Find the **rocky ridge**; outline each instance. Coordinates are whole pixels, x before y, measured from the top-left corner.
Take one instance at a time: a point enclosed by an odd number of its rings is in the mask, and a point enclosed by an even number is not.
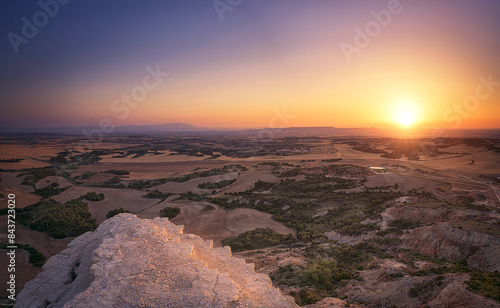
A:
[[[291,297],[283,296],[278,289],[274,288],[268,275],[254,273],[253,264],[246,264],[244,260],[232,257],[229,247],[213,248],[213,243],[191,234],[183,234],[183,227],[174,225],[164,218],[157,218],[150,220],[140,219],[130,214],[121,214],[105,221],[93,232],[88,232],[73,240],[65,250],[51,258],[44,266],[42,271],[36,278],[29,282],[18,296],[15,307],[209,307],[297,307]]]
[[[436,224],[419,228],[414,230],[410,233],[403,236],[404,243],[405,247],[417,252],[446,259],[450,261],[455,261],[467,257],[469,265],[478,270],[492,272],[496,270],[500,270],[500,262],[497,255],[500,251],[500,239],[492,236],[477,232],[462,230],[452,227],[447,223],[436,223]]]

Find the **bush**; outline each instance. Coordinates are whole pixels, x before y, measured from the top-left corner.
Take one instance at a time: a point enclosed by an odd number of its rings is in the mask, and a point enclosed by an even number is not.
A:
[[[59,184],[55,182],[54,182],[41,189],[35,189],[34,194],[40,195],[43,199],[51,197],[59,194],[64,191],[68,189],[70,187],[60,188],[59,189]]]
[[[108,219],[112,217],[121,213],[130,213],[130,211],[122,209],[124,208],[122,207],[118,208],[120,209],[116,209],[108,211],[107,215],[106,213],[106,218],[108,218]]]
[[[69,162],[67,158],[66,158],[64,154],[60,154],[58,155],[50,158],[49,161],[50,164],[67,164]]]
[[[314,304],[319,301],[327,297],[331,297],[336,295],[334,293],[326,292],[321,290],[307,289],[303,289],[298,292],[292,291],[289,294],[294,297],[296,303],[300,305],[301,306],[312,304]]]
[[[216,210],[214,209],[216,208],[211,205],[205,205],[203,209],[203,211],[209,211]]]
[[[341,158],[336,158],[332,159],[324,159],[320,161],[322,162],[331,163],[340,161],[343,159]]]
[[[103,186],[112,185],[120,183],[122,181],[120,177],[119,176],[115,176],[113,177],[103,182],[102,181]]]
[[[278,174],[278,177],[282,178],[287,177],[294,177],[303,174],[303,170],[299,167],[295,167],[290,169],[289,169],[282,172]]]
[[[254,186],[252,190],[257,191],[269,190],[270,189],[276,186],[276,183],[265,182],[261,180],[257,180],[259,181],[255,182]]]
[[[98,173],[96,172],[86,172],[74,178],[82,180],[83,179],[89,179],[94,175]]]
[[[400,230],[395,228],[387,228],[387,229],[383,231],[379,231],[375,234],[378,236],[385,236],[391,234],[398,235],[402,235],[403,233],[404,232]]]
[[[362,224],[353,220],[349,220],[350,223],[345,223],[345,225],[340,228],[336,230],[341,234],[347,235],[356,236],[363,234],[365,232],[369,231],[378,230],[379,228],[376,224],[370,223],[372,224]]]
[[[197,187],[203,189],[219,189],[228,186],[236,181],[236,179],[232,179],[230,180],[225,180],[217,182],[207,182],[198,184]]]
[[[45,167],[43,168],[37,168],[27,169],[27,171],[18,175],[19,176],[31,175],[31,177],[29,177],[25,178],[21,184],[24,185],[35,186],[36,183],[40,180],[47,177],[56,175],[56,173],[52,167]]]
[[[37,267],[41,267],[45,264],[46,260],[45,256],[40,252],[36,249],[28,244],[19,244],[17,243],[13,245],[18,247],[16,248],[21,249],[27,251],[29,255],[29,262],[33,265]],[[2,245],[1,244],[0,249],[7,249],[7,245]]]
[[[303,284],[306,284],[314,287],[320,290],[333,290],[346,284],[346,280],[356,278],[353,274],[353,271],[334,260],[320,259],[307,265],[302,275]]]
[[[174,207],[167,207],[159,211],[159,217],[166,217],[170,219],[172,219],[177,216],[180,212],[180,208]]]
[[[230,246],[233,251],[239,251],[262,248],[280,245],[281,244],[290,244],[295,242],[295,238],[293,234],[285,235],[278,233],[273,230],[269,228],[256,228],[255,230],[249,231],[242,233],[235,237],[228,238],[223,240],[222,241],[223,246]]]
[[[488,273],[476,272],[472,273],[470,280],[466,282],[468,289],[474,292],[481,294],[486,297],[494,299],[500,302],[500,274],[497,270],[496,272]]]
[[[163,184],[164,184],[168,181],[167,178],[157,178],[159,179],[142,180],[138,180],[130,181],[128,185],[128,188],[135,189],[145,189]]]
[[[79,199],[70,200],[62,204],[50,198],[49,200],[41,201],[18,210],[17,218],[20,224],[28,227],[33,230],[44,232],[55,238],[76,237],[88,231],[93,231],[97,226],[97,222],[92,216],[88,209],[88,204]]]
[[[102,193],[90,192],[86,194],[79,197],[81,199],[85,199],[89,201],[101,201],[105,199],[105,195]]]
[[[103,171],[103,173],[107,173],[117,175],[126,175],[130,174],[130,172],[126,170],[122,170],[112,169],[111,170]]]
[[[11,158],[9,159],[0,159],[0,163],[16,163],[21,161],[24,159],[16,158]]]
[[[397,230],[401,230],[412,229],[417,227],[421,225],[420,224],[409,220],[403,219],[396,219],[389,222],[389,226],[394,228]]]
[[[164,193],[158,190],[154,190],[154,191],[148,193],[144,195],[142,195],[142,198],[153,199],[161,199],[161,201],[163,201],[169,197],[176,194],[172,193]]]
[[[172,178],[169,179],[170,181],[182,183],[182,182],[186,182],[192,179],[197,178],[223,174],[234,172],[239,172],[246,171],[249,169],[245,167],[238,164],[233,164],[235,165],[227,165],[222,168],[216,168],[205,171],[190,173],[192,174],[187,174],[180,177]]]

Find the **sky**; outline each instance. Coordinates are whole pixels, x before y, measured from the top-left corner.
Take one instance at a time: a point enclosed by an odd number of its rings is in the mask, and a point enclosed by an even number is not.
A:
[[[500,128],[500,1],[494,0],[380,0],[162,0],[86,0],[51,0],[31,1],[4,0],[0,2],[0,47],[2,96],[0,103],[0,128],[26,128],[112,125],[116,126],[158,124],[179,122],[206,127],[270,127],[329,126],[340,127]]]

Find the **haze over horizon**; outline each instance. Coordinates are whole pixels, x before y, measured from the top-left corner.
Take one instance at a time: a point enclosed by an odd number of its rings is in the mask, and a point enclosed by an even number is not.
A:
[[[6,1],[1,3],[2,28],[4,35],[0,48],[3,65],[0,77],[5,91],[1,103],[0,128],[23,128],[99,126],[103,121],[114,126],[151,125],[180,122],[202,127],[323,127],[440,128],[463,129],[498,128],[500,121],[500,43],[498,39],[500,2],[492,0],[474,2],[463,0],[429,1],[297,1],[242,1],[230,7],[227,1],[93,1],[60,3],[53,0],[42,0],[53,13],[31,38],[24,37],[23,31],[44,8],[36,1]],[[134,94],[144,94],[144,99],[134,100]],[[141,93],[137,87],[148,88]]]

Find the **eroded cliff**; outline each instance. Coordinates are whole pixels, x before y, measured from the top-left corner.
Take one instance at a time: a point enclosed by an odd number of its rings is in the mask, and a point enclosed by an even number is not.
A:
[[[157,218],[150,220],[140,219],[130,214],[121,214],[103,222],[94,232],[88,232],[72,241],[66,250],[51,258],[37,277],[26,285],[22,292],[18,295],[15,307],[220,307],[295,307],[293,300],[283,296],[278,289],[274,288],[268,276],[254,272],[252,264],[246,264],[244,260],[232,257],[229,248],[213,248],[212,242],[191,234],[183,234],[183,227],[175,225],[163,218]]]

